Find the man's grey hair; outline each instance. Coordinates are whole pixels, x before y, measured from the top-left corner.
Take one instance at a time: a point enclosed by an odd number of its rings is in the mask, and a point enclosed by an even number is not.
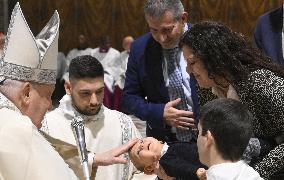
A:
[[[184,11],[184,9],[183,5],[180,0],[147,0],[145,4],[144,9],[145,16],[149,16],[154,18],[159,19],[163,16],[166,11],[168,11],[172,12],[175,20],[178,20],[182,15]]]

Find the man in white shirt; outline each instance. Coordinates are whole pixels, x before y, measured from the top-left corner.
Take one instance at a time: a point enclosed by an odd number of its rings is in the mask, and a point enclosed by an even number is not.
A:
[[[251,122],[253,118],[252,114],[248,111],[247,107],[240,102],[232,99],[225,98],[223,99],[217,99],[205,104],[201,110],[201,118],[198,125],[198,130],[199,132],[197,142],[199,156],[200,162],[209,167],[206,173],[207,180],[260,180],[262,179],[254,169],[241,160],[243,153],[245,150],[252,135],[252,127]]]
[[[127,64],[130,51],[131,44],[134,40],[132,36],[126,36],[123,40],[122,44],[124,51],[121,52],[120,55],[117,60],[115,60],[113,68],[113,76],[115,77],[114,92],[114,98],[113,109],[116,110],[120,111],[121,110],[121,106],[122,90],[124,88],[125,78],[125,73],[127,68]]]
[[[85,35],[81,34],[78,37],[78,47],[75,48],[69,51],[66,57],[67,65],[69,68],[69,65],[72,59],[73,59],[78,56],[89,55],[91,55],[92,48],[89,47],[87,40]]]
[[[111,47],[111,41],[109,36],[105,36],[101,37],[101,38],[99,47],[96,48],[92,50],[91,55],[92,56],[99,60],[102,64],[104,69],[106,70],[106,68],[113,66],[114,61],[117,59],[120,54],[119,51]]]
[[[113,110],[114,88],[115,79],[114,75],[114,71],[113,67],[115,62],[118,58],[120,54],[119,51],[111,47],[111,41],[109,36],[102,36],[100,40],[100,46],[92,50],[91,55],[92,56],[96,58],[103,66],[105,73],[104,80],[105,86],[106,84],[104,99],[104,105],[109,108]]]
[[[126,143],[132,139],[140,136],[131,119],[125,114],[109,109],[102,104],[104,95],[104,70],[102,65],[95,57],[85,55],[87,56],[80,56],[72,60],[69,67],[69,81],[65,82],[66,95],[61,99],[59,107],[47,114],[43,126],[43,130],[50,136],[58,141],[63,142],[72,146],[76,146],[76,142],[71,127],[71,122],[75,116],[82,118],[85,128],[86,147],[89,153],[89,159],[93,159],[94,154],[100,153],[112,148],[119,146]],[[102,180],[106,179],[113,180],[130,179],[135,171],[134,167],[130,162],[123,165],[116,165],[105,167],[99,167],[96,174],[97,175],[91,179]],[[62,155],[66,161],[74,171],[78,177],[83,178],[83,173],[78,154],[70,153],[70,151],[62,152]]]

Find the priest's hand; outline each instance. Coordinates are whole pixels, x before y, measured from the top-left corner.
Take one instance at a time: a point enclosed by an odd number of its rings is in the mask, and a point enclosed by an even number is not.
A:
[[[181,100],[179,97],[178,99],[168,102],[165,106],[163,116],[166,123],[167,124],[173,127],[174,127],[187,130],[188,129],[191,127],[195,127],[193,116],[193,112],[184,110],[180,110],[175,108],[180,102],[181,104]]]
[[[106,166],[116,164],[126,164],[127,162],[127,160],[120,156],[123,154],[129,151],[129,149],[133,147],[139,139],[133,139],[127,143],[116,148],[110,150],[106,152],[98,154],[95,154],[93,161],[93,166],[97,167],[98,166]]]

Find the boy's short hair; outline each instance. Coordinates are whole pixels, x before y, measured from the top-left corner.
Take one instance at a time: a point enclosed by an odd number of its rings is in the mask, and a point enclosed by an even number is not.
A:
[[[246,106],[239,101],[227,98],[221,98],[209,102],[204,105],[201,109],[201,114],[200,123],[202,130],[201,135],[206,135],[207,132],[210,131],[216,143],[216,147],[221,156],[226,160],[236,161],[240,160],[245,149],[252,135],[252,126],[251,124],[253,117]]]

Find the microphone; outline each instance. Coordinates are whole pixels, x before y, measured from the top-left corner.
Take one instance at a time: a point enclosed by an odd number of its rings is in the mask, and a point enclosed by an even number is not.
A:
[[[71,126],[76,140],[78,152],[79,152],[79,156],[81,157],[81,162],[83,170],[83,173],[86,180],[90,180],[90,174],[88,166],[88,153],[86,148],[85,137],[84,127],[83,120],[81,117],[77,116],[75,117],[74,117],[71,123]]]

